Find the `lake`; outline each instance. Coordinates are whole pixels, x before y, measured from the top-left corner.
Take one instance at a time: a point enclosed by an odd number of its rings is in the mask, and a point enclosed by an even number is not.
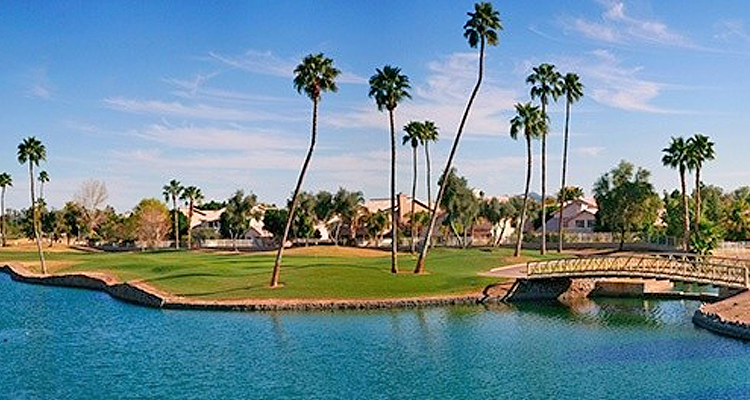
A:
[[[583,399],[727,399],[750,398],[750,344],[698,330],[689,320],[699,304],[693,301],[616,299],[582,303],[572,308],[556,304],[527,304],[518,306],[456,307],[364,312],[266,313],[176,311],[150,309],[119,302],[102,293],[77,289],[37,286],[13,282],[5,273],[0,278],[0,399],[126,399],[130,398],[193,399],[253,398],[262,399],[378,399],[405,398],[434,399]]]

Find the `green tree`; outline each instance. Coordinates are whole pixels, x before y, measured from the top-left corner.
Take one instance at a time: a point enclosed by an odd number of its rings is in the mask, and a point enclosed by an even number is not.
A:
[[[462,248],[466,248],[469,244],[469,232],[474,223],[479,215],[480,207],[479,199],[475,196],[472,190],[468,185],[468,180],[464,177],[459,176],[454,168],[452,168],[445,183],[442,176],[439,182],[445,189],[445,194],[440,205],[447,212],[443,223],[448,226]]]
[[[654,191],[649,179],[650,174],[646,169],[638,168],[636,172],[634,165],[623,160],[614,169],[600,177],[594,184],[594,195],[599,207],[597,218],[601,226],[612,231],[620,232],[620,240],[619,249],[623,250],[626,233],[633,231],[643,231],[651,229],[656,221],[661,204],[659,197]]]
[[[187,231],[187,245],[188,249],[192,249],[192,223],[195,206],[200,204],[204,197],[199,187],[193,186],[189,186],[184,188],[181,194],[181,199],[188,202]]]
[[[503,29],[500,21],[499,14],[493,7],[491,3],[482,2],[474,4],[474,12],[467,13],[469,18],[464,27],[464,36],[468,41],[469,46],[474,49],[479,45],[478,75],[476,83],[465,108],[452,146],[443,171],[442,176],[447,176],[452,167],[453,159],[455,155],[469,114],[482,82],[484,69],[484,58],[485,46],[495,46],[499,43],[498,36],[498,31]],[[414,272],[419,273],[425,272],[425,261],[431,242],[432,233],[436,224],[439,209],[437,205],[431,212],[431,216]],[[439,189],[435,204],[441,204],[445,189],[442,184]]]
[[[167,202],[172,201],[173,208],[173,212],[174,230],[173,230],[175,242],[175,249],[179,249],[180,234],[179,227],[179,220],[178,215],[177,200],[180,196],[184,189],[180,182],[174,179],[172,179],[168,184],[163,186],[163,194]]]
[[[555,100],[562,94],[561,83],[561,75],[556,71],[554,65],[543,63],[538,66],[533,68],[533,72],[527,77],[526,82],[532,85],[530,93],[532,99],[539,98],[541,105],[541,112],[545,120],[549,122],[549,117],[547,111],[547,106],[550,99]],[[541,195],[542,199],[546,199],[546,137],[548,132],[546,131],[541,133]],[[542,223],[542,231],[540,253],[545,255],[546,251],[546,202],[542,201],[541,217]]]
[[[519,134],[523,133],[526,142],[527,156],[527,161],[526,176],[523,202],[520,215],[519,223],[517,227],[517,241],[514,256],[516,257],[520,256],[523,239],[523,231],[526,219],[527,210],[532,167],[532,154],[531,141],[544,135],[547,131],[547,122],[539,107],[534,106],[530,103],[517,103],[515,107],[517,115],[510,120],[510,135],[514,140],[518,140]]]
[[[481,206],[480,215],[488,221],[492,226],[492,233],[493,235],[492,246],[496,247],[504,236],[507,224],[505,223],[507,220],[512,218],[515,213],[514,207],[510,201],[501,202],[496,198],[491,198],[483,201]]]
[[[288,218],[288,211],[285,209],[267,209],[264,214],[263,219],[264,229],[269,232],[278,240],[282,239],[285,228],[285,224]]]
[[[225,237],[230,237],[233,241],[233,245],[235,252],[237,249],[237,239],[241,237],[249,228],[250,220],[253,217],[252,212],[257,203],[257,196],[251,193],[247,195],[241,190],[237,190],[226,202],[226,208],[220,217],[220,228],[221,234]]]
[[[421,135],[421,143],[424,147],[425,152],[426,178],[427,202],[428,207],[431,211],[433,204],[432,205],[431,189],[432,185],[431,176],[431,164],[429,148],[429,143],[438,141],[439,132],[437,127],[433,121],[424,121],[422,126]]]
[[[409,90],[411,88],[408,77],[402,74],[399,68],[387,65],[380,69],[376,69],[376,73],[369,79],[370,90],[368,95],[375,100],[377,107],[379,111],[387,110],[389,117],[391,152],[391,170],[390,189],[391,211],[391,223],[392,227],[391,232],[392,241],[391,252],[391,273],[398,273],[397,258],[397,250],[398,240],[397,236],[398,226],[398,217],[396,205],[396,138],[394,118],[394,111],[399,103],[406,99],[411,97]]]
[[[2,247],[5,247],[7,244],[7,225],[5,211],[5,198],[6,188],[12,186],[12,176],[9,174],[4,172],[0,174],[0,186],[1,190],[0,201],[0,219],[2,223],[0,227],[0,234],[2,237]]]
[[[311,54],[305,57],[295,69],[294,86],[298,93],[304,92],[311,100],[313,104],[310,145],[297,181],[291,203],[283,237],[278,248],[274,264],[270,285],[272,287],[277,287],[279,283],[280,272],[284,246],[291,228],[297,204],[297,197],[300,192],[306,172],[310,162],[317,138],[317,120],[318,106],[322,93],[327,91],[336,92],[337,88],[335,80],[341,72],[333,66],[333,60],[320,53],[315,55]]]
[[[706,161],[713,160],[715,156],[714,144],[709,137],[699,133],[686,140],[688,157],[688,161],[693,170],[695,170],[695,201],[694,224],[697,233],[701,220],[701,188],[700,173],[703,165]]]
[[[32,136],[23,140],[18,146],[18,160],[20,164],[24,164],[28,162],[29,170],[31,206],[32,220],[32,228],[34,232],[37,248],[43,274],[47,273],[46,265],[44,255],[41,244],[39,214],[36,203],[34,185],[35,177],[33,169],[34,166],[39,166],[39,162],[46,160],[46,149],[42,142]]]
[[[315,194],[315,203],[313,209],[316,219],[322,223],[327,223],[331,218],[334,214],[335,210],[334,209],[333,196],[330,192],[324,191],[320,191]]]
[[[369,213],[363,221],[365,225],[367,233],[371,238],[375,240],[376,246],[381,239],[382,232],[388,227],[389,221],[388,214],[383,210],[373,213]],[[421,213],[417,213],[418,216]]]
[[[686,172],[690,165],[689,152],[688,143],[681,137],[672,137],[670,145],[662,150],[664,154],[662,158],[663,165],[674,169],[678,169],[679,173],[681,189],[683,209],[683,227],[682,246],[684,251],[688,251],[690,234],[689,212],[687,196],[686,181]]]
[[[569,133],[570,111],[571,105],[579,100],[583,95],[583,84],[581,83],[578,75],[574,73],[568,73],[560,80],[560,85],[561,95],[565,96],[566,102],[566,112],[564,134],[563,156],[561,178],[561,192],[559,198],[559,210],[562,210],[566,199],[561,195],[565,193],[562,189],[566,188],[567,161],[568,155]],[[562,214],[558,226],[558,252],[562,252],[564,239],[563,233]]]
[[[85,234],[89,240],[94,240],[96,231],[99,225],[106,217],[103,211],[105,208],[108,197],[107,189],[104,182],[95,180],[87,180],[81,186],[74,196],[75,202],[81,207],[81,221],[83,225],[81,232]]]
[[[343,188],[339,188],[332,201],[334,213],[339,219],[335,229],[335,237],[334,241],[338,246],[340,229],[344,225],[349,225],[350,239],[355,239],[357,228],[357,217],[364,200],[362,192],[358,191],[351,192]]]
[[[135,231],[136,239],[144,246],[148,248],[154,248],[167,237],[170,228],[169,219],[169,211],[165,204],[158,200],[153,198],[148,198],[141,201],[134,209],[132,215]]]

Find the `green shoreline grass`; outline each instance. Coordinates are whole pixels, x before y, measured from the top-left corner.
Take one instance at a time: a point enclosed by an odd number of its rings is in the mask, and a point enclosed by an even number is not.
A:
[[[541,257],[537,252],[525,252],[522,259],[512,258],[512,249],[435,249],[427,260],[428,275],[413,275],[411,271],[416,261],[416,255],[399,254],[399,264],[402,272],[395,276],[389,272],[389,254],[364,257],[348,255],[316,255],[287,253],[284,258],[281,278],[282,288],[272,289],[268,287],[274,255],[266,253],[218,253],[175,251],[112,253],[52,252],[45,254],[51,264],[74,263],[52,269],[54,274],[81,272],[101,272],[113,275],[122,281],[141,280],[158,289],[177,295],[195,299],[216,300],[263,299],[381,299],[443,295],[457,295],[477,291],[500,279],[477,275],[493,268],[529,260],[560,258],[556,253]],[[0,263],[37,261],[36,252],[0,251]]]

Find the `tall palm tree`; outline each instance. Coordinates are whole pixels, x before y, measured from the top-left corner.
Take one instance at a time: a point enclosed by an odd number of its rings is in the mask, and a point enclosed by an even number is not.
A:
[[[583,95],[583,86],[579,79],[578,75],[574,73],[567,73],[560,81],[561,94],[566,98],[566,115],[564,133],[564,138],[563,155],[559,204],[560,216],[558,226],[558,252],[562,252],[563,248],[563,225],[562,212],[565,200],[563,197],[564,190],[566,186],[567,158],[568,153],[569,133],[570,109],[572,104],[578,101]]]
[[[422,133],[424,129],[424,123],[416,121],[410,121],[404,128],[405,133],[402,139],[402,145],[410,144],[412,148],[413,179],[412,184],[410,217],[411,243],[410,253],[415,253],[415,243],[416,239],[415,234],[415,226],[414,222],[417,179],[417,149],[420,144],[424,142]]]
[[[40,191],[38,199],[41,201],[44,197],[44,184],[50,181],[49,175],[47,171],[43,170],[39,172],[38,180],[40,184]]]
[[[408,77],[400,73],[400,68],[387,65],[380,69],[376,69],[376,73],[369,80],[370,87],[369,96],[374,99],[379,111],[387,110],[389,115],[391,146],[391,179],[390,183],[391,207],[391,273],[398,273],[397,260],[397,250],[398,240],[397,236],[398,224],[398,213],[396,207],[396,139],[394,117],[394,110],[403,99],[412,98],[408,90],[411,88]]]
[[[680,177],[682,199],[683,211],[683,229],[684,229],[682,241],[683,250],[688,252],[688,246],[690,234],[689,213],[687,198],[686,179],[686,171],[689,166],[689,147],[687,142],[681,137],[672,137],[671,141],[668,147],[662,150],[664,154],[662,158],[663,165],[674,169],[678,169]]]
[[[30,190],[31,207],[34,233],[42,270],[43,275],[47,273],[46,265],[41,245],[40,230],[39,211],[36,203],[34,185],[35,177],[33,167],[38,166],[40,161],[46,160],[46,147],[36,138],[32,136],[23,140],[18,146],[18,160],[21,165],[28,162],[29,168]]]
[[[690,167],[695,170],[695,190],[696,194],[695,199],[694,227],[697,233],[701,218],[701,193],[700,172],[704,162],[715,158],[714,144],[709,137],[698,133],[687,140]]]
[[[318,105],[323,92],[337,92],[336,79],[341,72],[334,67],[332,59],[326,57],[321,53],[307,55],[295,69],[294,86],[298,93],[304,92],[313,103],[311,136],[310,145],[296,184],[286,222],[284,233],[276,255],[270,286],[277,287],[279,283],[280,270],[284,247],[290,232],[298,202],[298,198],[315,145],[317,137],[317,123]]]
[[[556,71],[554,65],[543,63],[538,66],[533,68],[533,72],[527,77],[526,82],[532,85],[530,93],[532,99],[539,98],[541,105],[541,112],[547,122],[548,121],[547,106],[551,97],[555,101],[561,94],[560,73]],[[541,185],[542,207],[541,211],[542,227],[542,240],[540,250],[541,255],[546,253],[546,131],[541,138]]]
[[[204,199],[202,192],[198,187],[194,186],[189,186],[184,188],[180,196],[182,200],[186,200],[188,203],[188,231],[187,248],[192,250],[192,218],[194,213],[194,209],[195,205],[200,203]]]
[[[5,173],[0,174],[0,186],[2,190],[0,197],[0,217],[2,224],[0,228],[1,229],[0,233],[2,236],[2,240],[1,244],[4,248],[6,245],[6,229],[5,206],[5,194],[7,186],[12,186],[12,177],[10,174],[3,172]]]
[[[426,171],[427,201],[428,209],[432,210],[431,185],[431,165],[429,149],[429,142],[437,142],[439,134],[438,129],[433,121],[423,121],[423,129],[421,135],[421,142],[425,149]]]
[[[477,95],[482,82],[484,67],[484,56],[485,46],[496,46],[499,41],[497,32],[503,29],[500,21],[499,14],[490,3],[481,2],[474,5],[474,12],[468,12],[469,19],[464,26],[464,35],[472,49],[479,46],[478,75],[475,86],[470,96],[462,117],[450,152],[442,176],[448,176],[466,122],[473,103]],[[422,247],[414,272],[422,274],[425,270],[425,258],[430,246],[432,233],[435,228],[439,206],[442,200],[448,179],[444,179],[440,186],[434,208],[431,213],[430,221],[426,231]]]
[[[163,194],[167,203],[171,198],[173,206],[174,228],[175,245],[175,249],[179,249],[179,243],[180,239],[179,234],[179,220],[178,215],[177,200],[180,196],[184,189],[181,185],[179,181],[172,179],[168,184],[163,186]]]
[[[546,119],[539,107],[534,106],[530,103],[517,103],[515,107],[517,115],[510,120],[510,135],[514,140],[518,139],[519,133],[523,133],[526,142],[527,154],[527,166],[524,195],[520,218],[517,228],[518,232],[516,247],[514,256],[520,256],[521,249],[523,238],[523,231],[528,203],[528,196],[531,179],[532,163],[532,152],[531,143],[532,139],[542,137],[546,134],[548,128]]]

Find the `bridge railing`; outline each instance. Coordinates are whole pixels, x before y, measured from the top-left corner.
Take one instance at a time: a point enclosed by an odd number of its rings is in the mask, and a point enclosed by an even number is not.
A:
[[[532,279],[540,278],[586,276],[620,276],[654,278],[668,279],[740,288],[748,288],[750,283],[748,275],[748,266],[745,261],[730,258],[704,257],[681,254],[661,254],[657,255],[626,255],[561,259],[527,263],[527,276]]]

